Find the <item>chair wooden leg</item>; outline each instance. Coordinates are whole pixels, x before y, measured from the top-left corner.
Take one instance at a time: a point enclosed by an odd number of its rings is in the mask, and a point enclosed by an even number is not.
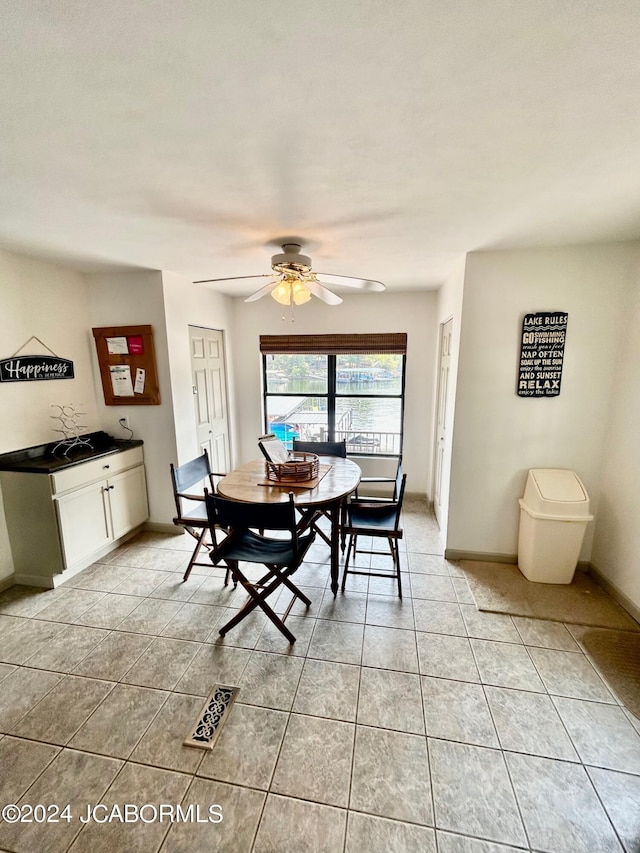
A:
[[[331,546],[331,539],[318,525],[314,525],[315,532],[324,540],[327,545]]]
[[[349,537],[349,542],[345,562],[341,587],[342,592],[346,591],[345,590],[346,582],[348,571],[349,562],[356,538],[352,533]],[[355,558],[355,550],[354,552],[354,560]]]
[[[250,582],[242,573],[239,569],[237,561],[230,561],[229,567],[237,584],[239,577],[241,585],[249,597],[249,598],[236,614],[218,631],[222,637],[232,627],[233,627],[260,604],[261,593],[256,592],[256,585]],[[271,584],[268,588],[267,595],[273,590],[274,586]],[[272,573],[269,573],[264,579],[269,578]]]
[[[219,635],[224,636],[232,628],[244,619],[248,614],[259,606],[265,614],[277,628],[281,631],[291,644],[295,643],[296,638],[267,603],[262,595],[258,596],[252,597],[242,609],[223,626],[219,630]],[[279,584],[277,583],[268,588],[267,596]]]
[[[222,637],[232,628],[238,624],[252,611],[259,607],[277,628],[281,631],[291,644],[295,643],[296,638],[266,601],[269,595],[283,583],[288,587],[309,606],[311,604],[310,600],[276,569],[272,569],[262,580],[266,581],[269,577],[273,577],[272,581],[258,592],[255,585],[250,582],[235,565],[233,572],[234,577],[239,577],[240,581],[250,598],[240,610],[226,623],[219,629],[219,633]]]
[[[199,553],[204,543],[204,540],[209,528],[203,528],[197,538],[197,543],[190,560],[183,578],[183,582],[186,582],[190,574],[194,564],[196,563]]]
[[[392,555],[398,583],[398,590],[399,598],[402,599],[402,587],[400,565],[399,549],[397,540],[388,539]]]
[[[313,513],[307,512],[302,514],[298,528],[298,532],[299,534],[312,527],[313,529],[319,537],[323,539],[326,544],[331,548],[331,537],[320,527],[319,522],[323,517],[327,517],[325,513],[318,511]]]
[[[283,585],[287,587],[290,591],[308,607],[311,605],[311,600],[294,584],[287,578],[282,578]]]
[[[290,645],[296,642],[296,638],[288,628],[284,622],[282,622],[272,609],[265,602],[263,609],[267,616],[271,621],[289,641]]]

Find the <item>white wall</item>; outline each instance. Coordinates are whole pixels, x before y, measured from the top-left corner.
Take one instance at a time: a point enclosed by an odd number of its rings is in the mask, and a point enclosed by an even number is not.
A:
[[[87,276],[89,291],[91,320],[86,333],[92,339],[91,327],[100,327],[149,324],[153,327],[154,343],[160,390],[161,405],[105,406],[95,350],[93,354],[94,378],[99,397],[98,410],[103,429],[117,437],[127,438],[128,434],[119,427],[118,419],[126,414],[135,437],[144,440],[144,453],[151,522],[170,523],[175,510],[169,476],[169,463],[175,455],[176,440],[175,436],[162,277],[160,272],[147,271],[126,273],[104,273]]]
[[[100,389],[99,413],[105,429],[123,438],[127,436],[118,425],[118,419],[126,414],[136,437],[143,439],[151,524],[171,525],[175,511],[169,471],[170,462],[180,464],[198,454],[193,401],[188,329],[189,324],[226,331],[230,325],[230,299],[172,273],[142,272],[89,275],[92,326],[152,324],[161,399],[160,406],[106,406]],[[233,388],[233,361],[230,356],[227,361],[229,384]],[[95,381],[101,389],[97,360],[94,356]],[[233,391],[229,396],[233,410]]]
[[[290,310],[283,308],[269,298],[246,304],[240,299],[234,300],[235,317],[233,329],[236,386],[238,390],[237,413],[239,440],[237,461],[242,462],[256,457],[256,440],[265,427],[262,418],[261,358],[259,351],[259,335],[264,334],[295,334],[407,332],[408,338],[405,415],[404,466],[407,473],[407,491],[416,493],[429,494],[432,477],[433,405],[434,360],[437,347],[433,339],[437,334],[436,311],[437,297],[436,292],[387,293],[346,295],[342,305],[331,307],[316,300],[295,308],[293,324]]]
[[[88,432],[97,429],[99,423],[91,356],[91,344],[85,331],[90,325],[85,279],[82,275],[65,268],[0,250],[0,339],[2,347],[0,358],[10,357],[34,335],[56,354],[74,362],[74,379],[0,384],[0,403],[2,414],[0,421],[0,452],[6,452],[53,441],[59,437],[53,430],[57,425],[51,418],[54,404],[80,403],[86,415],[83,420]],[[14,572],[3,510],[0,514],[0,580]],[[48,351],[33,340],[24,350],[24,354],[42,354]]]
[[[442,540],[446,541],[449,511],[450,476],[453,436],[455,420],[455,405],[463,303],[465,260],[459,263],[438,292],[437,299],[437,317],[438,331],[436,335],[436,350],[434,376],[434,388],[437,394],[440,365],[439,326],[452,319],[452,334],[450,364],[448,383],[446,426],[441,485],[441,494],[440,529]],[[434,410],[434,432],[436,428],[435,420],[437,414]],[[434,456],[436,451],[434,439],[432,450]],[[434,408],[438,403],[434,400]]]
[[[637,247],[633,244],[523,251],[474,253],[467,257],[456,401],[447,546],[449,550],[516,555],[519,518],[518,497],[522,495],[528,469],[538,467],[563,467],[576,470],[586,486],[594,513],[599,512],[600,482],[603,454],[608,442],[615,370],[624,318],[634,273]],[[516,380],[522,319],[526,312],[569,311],[561,396],[551,399],[529,399],[516,396]],[[590,524],[580,558],[590,558],[593,528]]]
[[[96,430],[98,423],[91,357],[91,341],[87,338],[86,329],[89,324],[89,310],[84,276],[71,270],[0,250],[0,340],[2,344],[1,358],[10,357],[34,336],[40,339],[45,347],[33,340],[25,347],[24,354],[44,354],[48,348],[58,355],[73,361],[75,378],[67,380],[6,383],[0,384],[2,416],[0,431],[0,453],[52,441],[57,437],[52,428],[57,425],[51,419],[53,404],[74,403],[82,404],[88,431]]]
[[[190,282],[174,274],[164,272],[163,276],[167,331],[167,337],[176,440],[176,458],[169,460],[181,465],[199,453],[196,431],[188,328],[190,325],[223,331],[224,335],[230,427],[230,440],[232,455],[235,447],[235,394],[233,344],[231,330],[233,311],[231,298]]]
[[[627,313],[620,354],[612,379],[612,402],[606,438],[599,505],[593,544],[592,563],[620,592],[640,610],[640,489],[639,485],[640,459],[640,274],[636,271],[636,278]]]

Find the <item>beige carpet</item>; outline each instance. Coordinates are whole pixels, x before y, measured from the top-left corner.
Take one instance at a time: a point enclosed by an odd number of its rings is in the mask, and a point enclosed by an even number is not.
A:
[[[640,626],[602,587],[586,574],[576,571],[572,584],[542,584],[528,581],[515,565],[475,561],[460,561],[460,566],[467,579],[478,610],[482,610],[591,626],[636,631],[640,631]]]
[[[598,629],[587,629],[580,638],[580,642],[606,682],[622,704],[635,716],[640,719],[640,634]]]

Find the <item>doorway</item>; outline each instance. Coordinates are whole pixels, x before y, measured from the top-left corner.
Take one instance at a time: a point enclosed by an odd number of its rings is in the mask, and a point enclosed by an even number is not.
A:
[[[220,330],[189,326],[192,380],[197,440],[201,452],[207,450],[212,468],[216,472],[224,473],[230,470],[230,452],[226,365],[225,360],[224,333]]]
[[[438,524],[442,530],[443,503],[443,477],[447,462],[446,458],[447,446],[446,441],[450,407],[450,372],[451,350],[453,319],[451,319],[440,325],[440,357],[437,396],[437,413],[434,476],[434,511]]]

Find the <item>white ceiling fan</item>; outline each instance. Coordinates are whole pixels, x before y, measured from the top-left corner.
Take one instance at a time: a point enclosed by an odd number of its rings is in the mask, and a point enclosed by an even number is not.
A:
[[[285,305],[300,305],[310,300],[312,295],[330,305],[342,304],[342,298],[328,289],[327,284],[351,287],[367,291],[385,291],[385,285],[378,281],[347,276],[326,274],[313,271],[311,258],[301,253],[302,243],[290,241],[282,243],[282,252],[272,256],[271,261],[272,273],[254,276],[241,276],[199,281],[194,283],[209,283],[234,280],[253,281],[264,285],[243,301],[248,302],[255,301],[269,294],[279,303]],[[269,283],[263,284],[265,279],[269,279]]]

